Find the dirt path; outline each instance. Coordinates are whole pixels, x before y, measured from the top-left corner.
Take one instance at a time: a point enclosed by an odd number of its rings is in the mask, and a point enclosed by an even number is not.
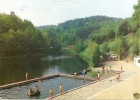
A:
[[[121,73],[121,80],[120,82],[116,82],[116,80],[115,80],[117,76],[113,76],[104,80],[87,86],[73,91],[57,97],[52,99],[55,100],[85,100],[102,99],[134,99],[133,94],[133,93],[137,92],[140,93],[140,68],[137,67],[131,62],[126,63],[125,61],[110,61],[112,62],[107,62],[105,63],[105,67],[109,67],[111,65],[113,70],[118,70],[120,71],[122,65],[122,67],[125,72]],[[101,69],[100,67],[99,69]],[[97,68],[96,70],[98,70]]]

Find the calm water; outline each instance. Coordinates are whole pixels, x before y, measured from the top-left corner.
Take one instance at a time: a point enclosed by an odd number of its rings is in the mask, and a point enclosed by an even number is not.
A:
[[[25,80],[25,73],[28,72],[29,74],[29,78],[33,78],[38,77],[45,75],[59,73],[72,73],[77,71],[82,70],[88,66],[88,64],[83,60],[80,57],[76,56],[50,56],[46,57],[35,57],[18,59],[4,60],[0,60],[0,85],[2,85],[19,81],[24,80]]]
[[[37,82],[21,86],[10,88],[11,89],[0,90],[0,98],[5,99],[44,99],[48,97],[49,97],[49,89],[52,88],[53,88],[54,92],[54,94],[58,94],[59,92],[59,84],[62,84],[63,86],[63,91],[66,91],[76,87],[80,86],[89,82],[90,81],[76,79],[63,77],[58,77],[56,78],[45,80],[42,82]],[[34,89],[36,85],[38,85],[41,91],[41,94],[39,96],[35,96],[31,97],[27,96],[27,92],[30,88]]]

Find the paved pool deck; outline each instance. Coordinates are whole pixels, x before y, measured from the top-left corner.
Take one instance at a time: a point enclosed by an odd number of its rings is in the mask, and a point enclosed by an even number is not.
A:
[[[112,99],[119,99],[117,100],[124,99],[134,99],[133,94],[137,92],[140,93],[140,68],[139,68],[132,63],[134,62],[130,62],[126,63],[125,61],[110,61],[112,62],[107,62],[105,63],[105,67],[109,67],[111,65],[113,69],[114,70],[118,70],[119,72],[122,65],[123,69],[124,72],[122,73],[121,74],[120,82],[118,82],[115,80],[117,76],[117,75],[110,77],[104,80],[98,82],[81,88],[67,93],[63,95],[54,98],[51,100],[92,100],[107,99],[105,100]],[[99,69],[95,69],[95,70],[99,70],[102,68],[97,68]]]
[[[130,77],[124,81],[113,86],[99,93],[97,94],[99,95],[91,96],[91,100],[97,100],[102,98],[107,99],[116,99],[120,100],[118,99],[125,100],[129,100],[127,99],[131,100],[135,100],[134,96],[133,98],[133,93],[140,93],[140,73],[139,73],[135,75],[131,77]]]

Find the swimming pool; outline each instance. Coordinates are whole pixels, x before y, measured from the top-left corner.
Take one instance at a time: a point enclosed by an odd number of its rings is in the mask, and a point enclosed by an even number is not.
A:
[[[5,99],[44,99],[48,97],[49,97],[49,89],[52,88],[53,88],[54,92],[54,95],[59,93],[59,85],[62,84],[63,86],[63,91],[66,91],[80,86],[85,84],[89,82],[89,81],[78,79],[73,78],[61,77],[57,77],[55,78],[44,80],[42,81],[44,82],[36,82],[24,85],[11,88],[2,90],[0,90],[0,98]],[[38,85],[40,89],[41,93],[39,96],[35,96],[31,97],[27,96],[27,93],[30,88],[34,89],[36,85]]]

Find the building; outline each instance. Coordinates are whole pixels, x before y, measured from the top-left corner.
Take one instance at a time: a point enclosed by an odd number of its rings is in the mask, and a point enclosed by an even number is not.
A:
[[[140,67],[140,56],[138,57],[134,57],[134,64],[139,67]]]

